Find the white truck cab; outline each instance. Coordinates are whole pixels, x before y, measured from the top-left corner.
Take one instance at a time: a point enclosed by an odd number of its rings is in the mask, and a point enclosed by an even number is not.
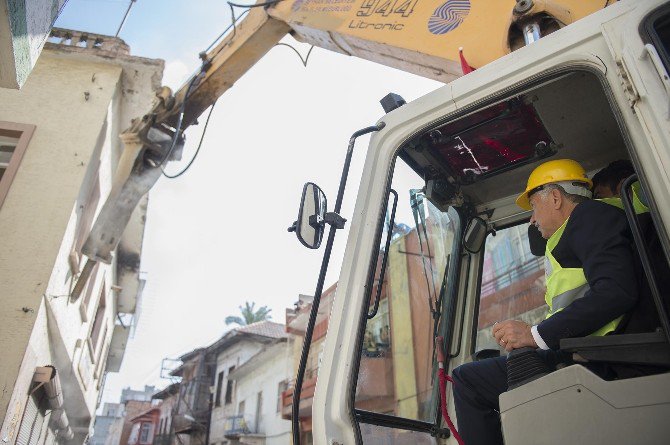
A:
[[[464,76],[415,101],[397,107],[378,122],[370,142],[353,216],[343,215],[352,221],[346,251],[331,311],[312,411],[313,441],[317,444],[411,444],[456,443],[440,417],[435,336],[444,336],[448,370],[464,363],[504,353],[490,337],[491,325],[497,320],[520,319],[532,324],[544,319],[544,261],[528,248],[528,213],[514,204],[532,169],[548,159],[576,159],[591,175],[618,158],[632,160],[665,257],[670,250],[670,2],[623,0]],[[670,372],[607,382],[577,363],[504,393],[499,400],[504,435],[507,444],[574,443],[667,443],[670,432]],[[659,329],[646,337],[608,336],[603,344],[576,341],[570,350],[583,359],[670,365],[666,300],[661,302]],[[319,245],[326,222],[334,232],[344,221],[320,208],[320,190],[308,186],[312,204],[301,207],[297,228],[310,247]],[[454,419],[453,401],[447,393],[449,412]],[[318,307],[322,280],[313,304]]]

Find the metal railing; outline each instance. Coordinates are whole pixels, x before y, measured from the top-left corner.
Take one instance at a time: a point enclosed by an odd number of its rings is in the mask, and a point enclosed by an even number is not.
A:
[[[225,436],[238,436],[244,434],[252,434],[257,433],[255,423],[254,416],[248,415],[238,415],[227,417],[225,420]]]
[[[114,37],[91,33],[59,28],[53,28],[50,35],[48,42],[53,44],[79,48],[97,51],[104,51],[119,54],[129,55],[130,51],[129,46],[121,39]]]
[[[173,435],[171,434],[159,434],[155,436],[153,441],[153,445],[172,445],[173,439]]]

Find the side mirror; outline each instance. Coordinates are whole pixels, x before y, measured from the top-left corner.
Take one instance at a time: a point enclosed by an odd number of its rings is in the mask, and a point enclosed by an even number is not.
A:
[[[478,253],[481,249],[487,236],[487,224],[482,218],[474,217],[469,222],[463,237],[463,246],[465,250],[471,253]]]
[[[304,185],[301,200],[298,216],[298,219],[288,231],[295,231],[300,242],[305,246],[311,249],[318,249],[322,240],[325,227],[325,223],[324,219],[327,211],[327,200],[325,195],[321,189],[314,183],[309,182]]]

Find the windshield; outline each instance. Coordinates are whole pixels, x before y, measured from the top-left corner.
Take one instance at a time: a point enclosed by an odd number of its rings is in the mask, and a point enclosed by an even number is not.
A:
[[[447,269],[456,246],[457,215],[455,211],[443,211],[434,206],[425,196],[423,189],[425,182],[398,157],[395,167],[388,206],[375,262],[376,269],[371,291],[369,313],[375,315],[367,320],[363,337],[355,403],[356,409],[433,423],[435,414],[435,404],[433,398],[433,339],[441,311],[443,290]],[[383,433],[379,428],[363,428],[362,433],[376,436]],[[381,270],[390,229],[390,237],[385,270]],[[395,219],[391,222],[395,191],[398,197]],[[379,294],[379,302],[374,302]]]

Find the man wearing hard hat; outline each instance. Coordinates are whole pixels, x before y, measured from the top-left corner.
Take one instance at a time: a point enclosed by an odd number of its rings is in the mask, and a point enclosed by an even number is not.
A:
[[[492,333],[499,344],[507,351],[529,346],[537,349],[541,357],[552,370],[558,363],[566,361],[558,349],[561,338],[604,335],[616,329],[624,313],[630,311],[638,300],[637,281],[627,219],[622,209],[591,199],[591,183],[581,165],[574,161],[565,159],[545,162],[534,169],[528,179],[526,189],[516,200],[518,207],[533,211],[529,222],[536,226],[547,241],[545,256],[546,293],[545,297],[549,310],[547,318],[534,327],[517,320],[500,321],[494,324]],[[498,396],[507,390],[506,356],[464,364],[454,370],[454,396],[460,432],[466,444],[503,444],[499,413]]]

